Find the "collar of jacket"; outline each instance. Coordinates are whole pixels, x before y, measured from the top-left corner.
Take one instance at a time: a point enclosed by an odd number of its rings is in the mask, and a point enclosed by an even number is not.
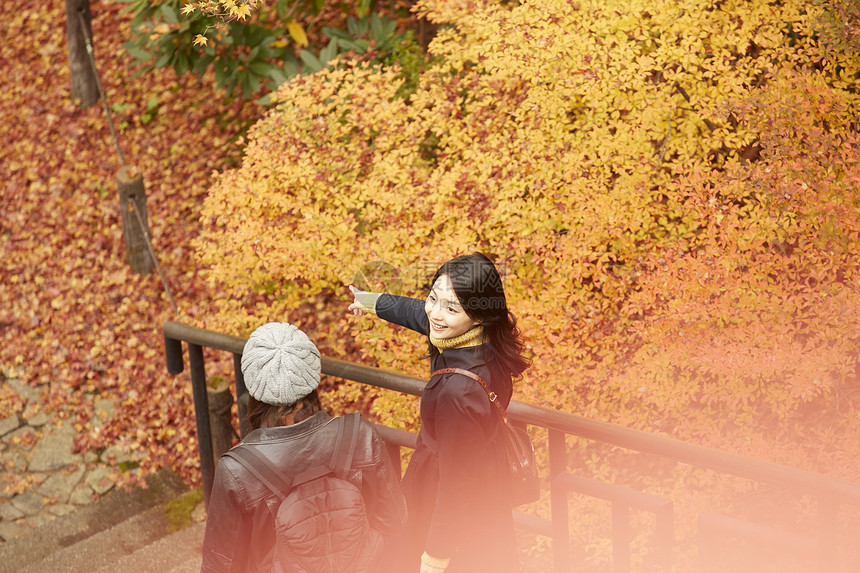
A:
[[[260,428],[249,433],[241,442],[245,444],[258,444],[308,434],[329,423],[334,419],[328,411],[323,410],[316,413],[309,418],[291,425],[266,428]]]

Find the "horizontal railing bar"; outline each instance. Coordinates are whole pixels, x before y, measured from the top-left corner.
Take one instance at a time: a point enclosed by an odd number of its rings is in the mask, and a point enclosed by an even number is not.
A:
[[[382,425],[374,424],[375,427],[382,438],[387,442],[403,447],[414,449],[417,443],[417,434],[403,430],[397,429]]]
[[[814,539],[807,536],[778,529],[768,525],[746,521],[738,518],[710,512],[703,512],[698,515],[698,523],[700,535],[711,535],[718,533],[728,536],[735,534],[747,538],[752,538],[758,542],[812,555],[818,553],[819,548]]]
[[[651,512],[658,513],[674,503],[670,500],[625,487],[582,476],[566,473],[557,476],[553,479],[567,491],[573,491],[609,501],[621,501],[632,507]]]
[[[512,401],[508,411],[510,417],[535,425],[546,427],[591,440],[610,444],[637,451],[674,459],[688,464],[758,481],[762,481],[792,489],[813,490],[818,494],[832,497],[842,503],[860,506],[860,485],[832,477],[755,458],[751,458],[680,440],[554,410]]]
[[[513,516],[515,526],[523,530],[529,531],[547,537],[553,537],[552,525],[552,521],[532,514],[526,514],[514,509]]]
[[[507,412],[511,419],[560,431],[580,437],[646,453],[653,454],[724,473],[794,489],[799,489],[830,497],[842,503],[860,506],[860,485],[805,470],[781,465],[667,437],[516,401],[512,401]],[[419,396],[425,383],[422,379],[328,357],[322,357],[322,373]],[[183,340],[191,343],[237,353],[243,352],[245,339],[205,330],[169,321],[164,324],[165,338]]]
[[[163,329],[165,338],[184,341],[201,346],[227,351],[237,354],[241,354],[244,350],[246,339],[239,337],[206,330],[176,322],[170,321],[165,321]]]
[[[426,384],[426,380],[376,368],[328,357],[322,357],[321,369],[323,374],[397,391],[413,395],[420,396]]]

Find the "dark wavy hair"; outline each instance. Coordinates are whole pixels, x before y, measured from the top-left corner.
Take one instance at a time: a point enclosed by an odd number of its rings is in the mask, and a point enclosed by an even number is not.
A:
[[[322,410],[320,399],[318,392],[315,388],[313,391],[293,404],[282,406],[272,405],[257,400],[249,395],[246,414],[246,418],[250,431],[265,427],[275,427],[284,426],[284,418],[290,414],[295,414],[294,423],[302,421]]]
[[[448,277],[462,307],[469,317],[480,323],[483,328],[483,337],[485,342],[489,342],[489,348],[484,349],[490,354],[484,356],[489,364],[494,364],[509,372],[516,379],[531,365],[531,361],[524,356],[524,347],[515,318],[508,308],[500,274],[492,260],[482,253],[474,253],[457,257],[443,264],[434,275],[432,285],[442,274]],[[430,352],[436,352],[435,348]]]

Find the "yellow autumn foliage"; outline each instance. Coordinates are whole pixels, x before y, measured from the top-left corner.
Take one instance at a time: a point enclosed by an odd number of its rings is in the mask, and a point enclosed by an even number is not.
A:
[[[221,315],[203,319],[202,326],[242,335],[268,320],[291,320],[310,331],[326,353],[425,376],[424,341],[379,322],[347,316],[348,284],[361,280],[384,282],[407,295],[421,296],[439,262],[477,249],[497,256],[510,304],[519,319],[535,362],[517,389],[517,399],[854,478],[848,464],[834,463],[858,456],[858,356],[860,345],[858,106],[860,55],[851,45],[836,2],[722,0],[527,0],[515,4],[482,0],[420,0],[417,11],[441,27],[430,47],[433,58],[410,97],[401,98],[397,67],[381,69],[350,61],[281,86],[275,107],[250,131],[242,165],[219,176],[206,201],[198,254],[223,294]],[[415,421],[414,402],[381,393],[372,410],[383,422],[409,428]],[[354,389],[340,389],[339,399],[362,404]],[[816,444],[840,438],[839,448],[814,448]]]

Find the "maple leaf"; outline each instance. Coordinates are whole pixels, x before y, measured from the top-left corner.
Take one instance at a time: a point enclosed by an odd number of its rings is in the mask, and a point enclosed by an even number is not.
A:
[[[231,13],[240,20],[244,20],[250,16],[251,10],[250,6],[247,4],[243,4],[231,9]]]

